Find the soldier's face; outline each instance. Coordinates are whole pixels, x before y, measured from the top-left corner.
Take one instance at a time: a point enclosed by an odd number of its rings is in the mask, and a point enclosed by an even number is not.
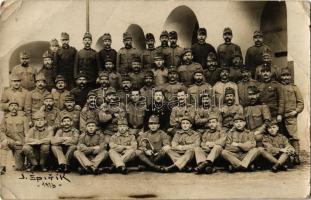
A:
[[[34,122],[34,126],[38,128],[41,128],[45,126],[46,122],[45,118],[38,118],[40,119],[35,119]]]
[[[126,125],[118,125],[118,131],[122,134],[126,133],[128,129],[128,126]]]
[[[155,40],[154,39],[150,39],[146,41],[147,47],[149,48],[153,48],[155,43]]]
[[[130,91],[130,90],[132,87],[132,83],[129,81],[123,81],[122,83],[122,87],[124,91]]]
[[[49,110],[51,110],[53,108],[54,104],[54,99],[45,99],[43,102],[44,106]]]
[[[132,68],[134,72],[138,72],[142,69],[141,68],[140,62],[132,62]]]
[[[36,87],[39,89],[44,89],[46,85],[46,82],[43,80],[40,80],[36,81]]]
[[[178,74],[176,72],[172,72],[168,74],[168,78],[170,82],[175,82],[178,78]]]
[[[232,39],[232,34],[230,33],[224,33],[223,36],[224,40],[226,43],[230,43]]]
[[[129,38],[124,40],[123,41],[125,48],[129,49],[132,48],[132,39]]]
[[[61,125],[65,128],[69,128],[70,127],[73,125],[73,121],[69,118],[64,118],[62,121]]]
[[[192,126],[192,124],[187,120],[182,120],[181,122],[181,126],[182,130],[186,131],[190,129]]]
[[[160,124],[158,123],[149,123],[148,126],[150,130],[154,132],[155,131],[157,131],[160,126]]]
[[[291,82],[291,75],[289,74],[282,74],[281,77],[281,82],[284,84],[290,84]]]
[[[62,47],[64,48],[68,48],[69,46],[69,41],[70,43],[69,39],[62,38],[61,41]]]
[[[218,120],[216,119],[210,119],[208,122],[208,127],[212,130],[216,130],[218,125]]]
[[[97,127],[95,123],[89,123],[86,125],[86,129],[89,134],[94,134],[96,131]]]
[[[64,105],[68,110],[72,110],[74,108],[75,104],[75,102],[73,101],[65,101]]]
[[[227,70],[223,70],[220,72],[220,76],[222,80],[227,80],[229,77],[229,72]]]
[[[166,36],[162,36],[160,37],[161,45],[167,46],[168,44],[169,38]]]
[[[234,67],[238,67],[242,66],[243,62],[243,61],[239,56],[235,56],[232,61],[234,65]]]
[[[233,105],[235,100],[235,96],[232,94],[226,94],[225,97],[225,101],[228,106],[229,106]]]
[[[50,50],[53,52],[57,52],[59,48],[59,45],[57,44],[51,44],[50,46]]]
[[[93,39],[88,38],[84,38],[83,41],[84,47],[88,49],[89,48],[91,48],[92,40]]]
[[[20,58],[21,65],[26,67],[27,66],[28,66],[30,59],[28,58],[22,58],[24,57]]]
[[[81,77],[76,80],[76,84],[80,86],[81,87],[85,87],[87,83],[87,81],[85,77]]]
[[[146,77],[145,79],[145,83],[147,86],[151,86],[153,84],[154,80],[152,77]]]
[[[256,46],[261,46],[263,43],[263,37],[259,35],[257,35],[253,37],[254,42]]]
[[[159,68],[163,66],[164,62],[164,60],[162,59],[157,59],[153,62],[155,62],[157,68]]]
[[[154,93],[154,98],[155,102],[159,103],[163,101],[164,100],[164,96],[162,92],[160,91],[158,91]]]
[[[270,135],[275,136],[277,135],[279,128],[277,125],[270,125],[272,126],[268,126],[268,131]]]
[[[46,68],[51,69],[52,68],[53,60],[50,58],[43,58],[43,63]]]
[[[183,90],[182,92],[178,92],[177,95],[177,100],[182,103],[184,103],[186,100],[187,96],[185,92]]]
[[[246,123],[244,120],[236,119],[238,120],[234,120],[234,127],[238,130],[244,130]]]
[[[104,48],[106,49],[110,49],[111,47],[111,45],[112,41],[108,39],[105,39],[103,42]]]
[[[99,79],[99,83],[100,83],[102,87],[108,87],[109,85],[109,77],[103,76],[102,75]]]
[[[244,70],[241,72],[243,79],[249,79],[251,75],[250,71],[246,70]]]
[[[205,41],[207,37],[205,34],[198,34],[197,36],[197,40],[200,42],[205,42]]]
[[[87,98],[87,102],[90,108],[95,108],[96,106],[96,96],[92,95]]]
[[[18,104],[14,103],[10,104],[8,108],[11,114],[12,112],[15,116],[17,114],[18,108],[19,107]]]
[[[208,59],[207,62],[207,67],[210,71],[214,71],[216,69],[217,65],[217,61],[213,59]]]
[[[11,86],[15,89],[19,89],[21,84],[21,81],[19,80],[12,80],[11,82]]]
[[[170,45],[176,45],[177,43],[177,38],[169,38]]]
[[[114,69],[114,65],[113,62],[106,62],[105,64],[105,68],[110,71],[112,71]]]
[[[204,81],[203,80],[204,78],[202,73],[195,73],[194,75],[194,79],[196,83],[200,83]]]
[[[56,84],[56,88],[60,90],[63,90],[64,89],[66,85],[65,82],[60,80],[60,82],[59,80]]]
[[[248,91],[248,98],[251,105],[255,105],[256,104],[259,97],[259,92],[258,94],[252,91]]]
[[[191,52],[188,52],[184,54],[183,57],[183,61],[185,61],[187,63],[191,62],[193,58],[193,56]]]
[[[209,107],[211,105],[211,101],[209,97],[205,96],[203,97],[202,98],[202,105],[205,107]]]
[[[272,61],[271,57],[269,56],[264,56],[263,58],[263,62],[266,63],[271,63]]]
[[[135,90],[131,92],[131,100],[134,102],[138,102],[140,99],[140,95],[139,91],[135,91]]]
[[[271,71],[267,70],[263,70],[261,71],[263,79],[266,80],[270,80],[272,75]]]

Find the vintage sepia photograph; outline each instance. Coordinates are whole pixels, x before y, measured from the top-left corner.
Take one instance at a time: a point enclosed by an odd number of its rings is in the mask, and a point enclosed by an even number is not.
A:
[[[309,1],[296,1],[164,0],[0,0],[0,200],[48,199],[310,199],[310,5]]]

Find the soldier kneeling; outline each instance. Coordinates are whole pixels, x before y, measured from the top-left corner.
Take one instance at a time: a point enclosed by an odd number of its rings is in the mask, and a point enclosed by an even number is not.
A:
[[[279,133],[279,128],[276,121],[274,119],[268,126],[267,130],[268,134],[263,137],[263,147],[259,147],[259,150],[262,156],[269,161],[274,164],[271,169],[273,172],[277,172],[281,169],[282,169],[286,170],[287,168],[285,164],[289,157],[295,154],[295,150],[293,146],[291,146],[287,138],[283,135]]]

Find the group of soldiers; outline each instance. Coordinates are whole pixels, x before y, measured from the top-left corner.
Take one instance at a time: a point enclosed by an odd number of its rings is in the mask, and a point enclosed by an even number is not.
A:
[[[163,31],[160,36],[161,45],[156,48],[154,34],[146,33],[146,50],[140,51],[132,46],[132,36],[128,33],[123,34],[124,47],[117,51],[111,48],[112,39],[109,33],[102,35],[103,49],[97,52],[91,48],[92,36],[88,31],[83,37],[84,48],[79,51],[69,45],[69,34],[61,33],[61,48],[56,39],[51,40],[50,47],[43,55],[43,66],[38,72],[30,64],[30,57],[25,50],[20,55],[21,64],[12,68],[10,76],[10,87],[4,89],[1,100],[1,105],[4,115],[1,125],[1,161],[6,160],[8,151],[12,151],[15,159],[14,170],[26,170],[30,172],[37,170],[48,171],[54,163],[48,158],[55,158],[57,172],[68,172],[74,168],[74,161],[80,174],[91,173],[100,174],[110,162],[109,170],[127,174],[130,161],[138,165],[140,170],[146,169],[160,172],[183,171],[201,173],[214,173],[216,160],[223,160],[230,172],[254,170],[256,161],[270,164],[273,172],[288,168],[288,163],[299,164],[299,140],[297,132],[297,117],[304,107],[303,99],[297,86],[293,84],[292,70],[285,66],[273,66],[270,48],[264,44],[262,31],[254,31],[254,45],[247,50],[244,64],[241,48],[232,42],[232,30],[226,27],[223,33],[224,43],[218,46],[217,50],[210,44],[206,42],[207,33],[205,28],[198,28],[197,41],[191,48],[181,48],[178,44],[178,36],[176,32]],[[2,162],[1,174],[6,170]]]

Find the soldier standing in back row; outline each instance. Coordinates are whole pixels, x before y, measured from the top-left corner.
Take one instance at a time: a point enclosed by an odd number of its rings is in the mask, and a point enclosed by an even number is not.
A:
[[[172,50],[171,61],[168,66],[175,66],[177,67],[181,65],[181,63],[183,52],[183,48],[182,48],[178,45],[177,44],[178,36],[176,31],[171,31],[169,34],[169,38],[170,46]]]
[[[153,34],[151,33],[147,33],[145,37],[146,45],[146,49],[142,51],[141,58],[143,70],[151,70],[153,68],[154,62],[154,57],[156,53],[155,44],[155,39]]]
[[[172,53],[172,49],[173,48],[169,47],[168,41],[169,43],[169,35],[167,31],[165,30],[161,33],[160,37],[161,45],[156,49],[158,53],[159,52],[162,53],[164,61],[164,65],[167,67],[170,67]]]
[[[41,69],[40,69],[38,73],[43,73],[46,79],[46,88],[50,93],[52,89],[53,88],[55,87],[55,81],[54,83],[57,74],[53,59],[53,55],[47,51],[43,54],[43,65]]]
[[[105,33],[102,37],[103,47],[103,49],[98,52],[98,56],[100,68],[100,71],[102,71],[106,69],[105,66],[105,64],[108,58],[111,59],[111,60],[113,63],[115,65],[117,61],[117,54],[116,50],[111,48],[111,44],[112,42],[111,35],[109,33]]]

